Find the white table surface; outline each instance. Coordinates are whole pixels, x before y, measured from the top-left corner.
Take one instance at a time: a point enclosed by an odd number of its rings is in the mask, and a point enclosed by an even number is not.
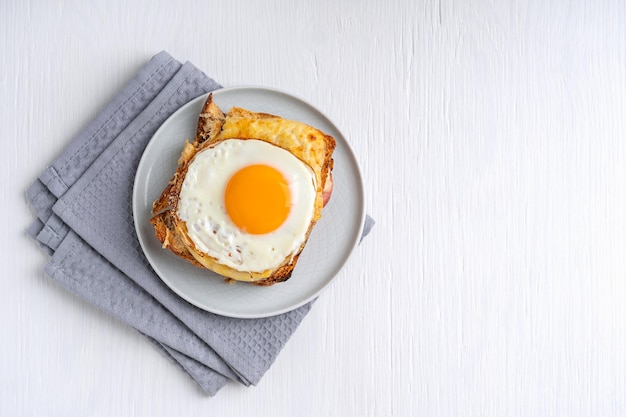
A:
[[[99,1],[4,1],[0,3],[0,115],[2,160],[0,180],[4,208],[0,318],[0,416],[154,416],[179,415],[251,416],[621,416],[626,414],[626,3],[619,1],[339,1]],[[367,209],[378,225],[315,306],[260,383],[249,389],[230,383],[213,398],[203,396],[193,383],[134,331],[63,290],[41,272],[47,258],[24,233],[32,218],[23,191],[134,73],[161,49],[182,61],[189,60],[225,86],[253,84],[280,88],[307,99],[329,115],[348,137],[360,161],[365,181]]]

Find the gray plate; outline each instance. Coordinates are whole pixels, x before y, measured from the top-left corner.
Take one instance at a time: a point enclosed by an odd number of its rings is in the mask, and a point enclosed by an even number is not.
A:
[[[176,170],[178,158],[186,139],[194,140],[198,116],[207,95],[195,99],[183,106],[160,127],[145,150],[138,167],[133,194],[133,213],[138,237],[146,257],[163,282],[181,297],[199,308],[221,315],[240,318],[255,318],[273,316],[299,307],[316,297],[326,288],[341,269],[357,244],[362,231],[365,213],[362,177],[354,153],[339,130],[327,117],[314,107],[300,99],[280,91],[258,87],[236,87],[217,90],[212,94],[215,101],[225,113],[234,105],[254,111],[268,113],[303,122],[319,129],[335,138],[337,147],[333,155],[335,161],[333,173],[334,187],[332,197],[315,227],[290,279],[270,287],[260,287],[244,283],[226,284],[220,276],[207,270],[195,267],[162,248],[149,221],[153,202],[158,197]]]

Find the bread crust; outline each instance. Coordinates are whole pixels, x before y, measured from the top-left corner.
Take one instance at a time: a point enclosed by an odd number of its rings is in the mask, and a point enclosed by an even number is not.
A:
[[[275,115],[253,112],[235,106],[226,114],[216,105],[210,93],[199,115],[196,135],[193,142],[186,142],[180,156],[176,171],[158,199],[153,204],[153,216],[150,221],[154,228],[156,238],[161,242],[163,247],[196,266],[209,269],[225,277],[227,281],[246,281],[256,285],[268,286],[289,279],[314,226],[321,216],[325,200],[324,194],[332,183],[331,176],[333,165],[332,154],[336,145],[334,138],[304,123],[287,120]],[[285,259],[278,267],[260,272],[242,272],[221,264],[214,258],[196,249],[187,232],[186,223],[178,217],[177,211],[180,191],[190,163],[198,152],[231,138],[262,140],[288,150],[311,168],[315,174],[316,186],[315,209],[304,242],[293,255]]]

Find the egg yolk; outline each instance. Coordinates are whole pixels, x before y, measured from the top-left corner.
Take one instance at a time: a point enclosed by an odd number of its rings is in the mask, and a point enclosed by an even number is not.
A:
[[[280,172],[272,167],[260,164],[245,167],[235,173],[228,182],[225,192],[225,209],[231,219],[237,227],[251,234],[265,234],[276,230],[288,217],[291,206],[291,197],[288,182]]]

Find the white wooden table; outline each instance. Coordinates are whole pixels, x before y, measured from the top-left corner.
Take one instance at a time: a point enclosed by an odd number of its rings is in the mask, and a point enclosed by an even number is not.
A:
[[[125,416],[211,415],[222,416],[624,416],[626,407],[626,3],[616,0],[596,1],[321,1],[133,2],[114,0],[96,2],[7,0],[0,3],[1,190],[4,207],[0,317],[0,416]],[[280,88],[307,99],[328,114],[348,137],[361,163],[367,192],[367,210],[378,222],[373,232],[350,260],[337,281],[325,292],[257,387],[244,388],[231,383],[214,398],[204,397],[192,382],[135,332],[63,290],[42,274],[45,256],[24,233],[31,220],[23,190],[134,73],[158,51],[166,50],[181,61],[189,60],[225,86],[252,84]]]

